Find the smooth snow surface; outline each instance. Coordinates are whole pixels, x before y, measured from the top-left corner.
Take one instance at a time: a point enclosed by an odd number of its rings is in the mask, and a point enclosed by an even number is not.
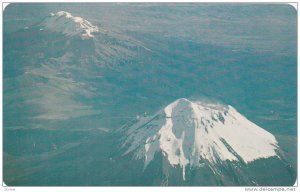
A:
[[[209,104],[201,102],[192,102],[186,99],[178,99],[150,118],[140,118],[138,122],[131,126],[126,131],[124,146],[129,146],[125,154],[130,152],[134,152],[136,158],[145,160],[145,168],[153,159],[156,152],[162,152],[172,166],[178,165],[182,167],[183,171],[183,179],[185,179],[185,167],[188,165],[201,167],[200,161],[204,159],[213,164],[218,164],[218,162],[227,160],[232,161],[241,161],[248,163],[256,159],[277,156],[276,150],[278,147],[275,137],[271,134],[255,124],[251,122],[232,107],[218,104]]]
[[[76,17],[71,15],[72,14],[64,11],[60,11],[56,13],[50,13],[50,16],[46,17],[41,23],[40,26],[44,27],[44,29],[62,33],[68,36],[79,36],[83,39],[89,39],[93,37],[93,33],[99,32],[99,31],[98,27],[93,25],[88,21],[80,17]]]

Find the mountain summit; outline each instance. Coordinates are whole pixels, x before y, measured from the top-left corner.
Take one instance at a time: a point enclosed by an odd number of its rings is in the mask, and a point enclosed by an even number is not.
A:
[[[56,13],[50,13],[50,15],[45,18],[38,26],[43,27],[40,30],[44,29],[56,32],[62,33],[65,35],[74,37],[75,36],[79,36],[83,39],[88,39],[93,38],[93,33],[99,32],[99,28],[98,27],[93,25],[88,21],[80,17],[74,16],[71,13],[63,11],[60,11]]]
[[[246,164],[260,158],[267,158],[273,156],[278,156],[276,152],[278,148],[277,142],[274,136],[260,127],[250,121],[232,107],[219,104],[210,104],[202,102],[192,102],[187,99],[182,98],[177,100],[158,112],[152,118],[146,117],[140,118],[133,124],[126,127],[123,146],[126,150],[125,154],[133,152],[136,159],[143,159],[145,167],[154,159],[155,154],[160,152],[168,161],[171,166],[178,166],[182,167],[183,178],[185,181],[185,170],[187,166],[192,167],[200,167],[204,164],[216,165],[228,160],[241,163]]]

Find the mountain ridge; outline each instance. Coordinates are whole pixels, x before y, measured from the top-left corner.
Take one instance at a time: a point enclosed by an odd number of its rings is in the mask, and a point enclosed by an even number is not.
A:
[[[74,37],[79,37],[83,40],[87,39],[91,39],[94,37],[93,33],[99,33],[100,29],[96,26],[91,23],[87,20],[83,18],[78,16],[74,16],[70,13],[65,11],[58,11],[60,12],[52,13],[52,12],[41,21],[37,26],[39,26],[41,31],[43,30],[47,30],[61,33],[67,36]]]

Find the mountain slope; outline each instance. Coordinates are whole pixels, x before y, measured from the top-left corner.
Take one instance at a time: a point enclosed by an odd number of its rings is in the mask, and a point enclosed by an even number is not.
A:
[[[5,36],[4,43],[5,49],[4,58],[4,62],[10,64],[4,66],[4,78],[5,84],[4,89],[5,107],[5,114],[9,120],[6,127],[12,127],[18,124],[24,124],[27,118],[37,124],[36,121],[43,120],[67,120],[73,118],[95,115],[99,115],[106,104],[104,100],[111,97],[111,90],[122,90],[119,84],[115,84],[110,79],[117,79],[120,75],[118,71],[120,66],[131,63],[136,56],[148,52],[142,43],[121,33],[108,29],[104,27],[100,28],[98,24],[92,24],[84,18],[79,17],[75,17],[70,13],[63,11],[59,11],[43,18],[35,24]],[[24,111],[23,115],[18,115],[19,111]],[[16,116],[23,119],[15,120]],[[14,106],[9,103],[15,103]]]
[[[185,181],[185,169],[188,165],[191,167],[199,167],[203,166],[203,160],[214,166],[227,160],[247,164],[257,159],[278,156],[276,152],[278,148],[277,142],[274,136],[268,132],[251,122],[239,113],[233,107],[214,104],[208,104],[200,102],[192,102],[186,99],[178,99],[160,111],[152,118],[144,117],[134,124],[126,127],[124,145],[122,146],[127,148],[125,155],[133,151],[135,158],[144,160],[145,168],[152,161],[156,153],[161,152],[167,159],[170,165],[182,167],[182,176]]]

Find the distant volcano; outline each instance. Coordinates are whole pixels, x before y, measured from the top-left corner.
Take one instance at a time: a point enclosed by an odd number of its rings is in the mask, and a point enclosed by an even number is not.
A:
[[[17,31],[11,34],[7,34],[5,40],[6,50],[15,50],[5,58],[13,58],[16,62],[14,66],[9,66],[19,73],[18,78],[10,78],[11,83],[7,83],[6,89],[20,90],[21,94],[13,94],[22,97],[22,94],[28,95],[32,98],[39,98],[29,103],[24,99],[24,105],[31,109],[29,113],[33,111],[31,106],[36,106],[39,112],[34,114],[34,118],[42,120],[65,120],[72,118],[86,115],[99,114],[101,111],[94,106],[99,106],[98,100],[94,105],[84,102],[92,100],[96,101],[101,93],[107,92],[112,87],[120,88],[119,84],[114,85],[109,77],[115,75],[120,66],[129,65],[138,54],[142,55],[149,52],[142,43],[118,31],[111,30],[91,23],[85,19],[64,11],[54,13],[49,13],[46,17],[37,18],[38,22]],[[18,65],[21,63],[26,63],[26,65]],[[37,91],[32,91],[32,86]],[[123,78],[118,74],[118,78]]]
[[[244,164],[251,162],[257,159],[277,156],[278,145],[274,136],[260,127],[250,121],[238,112],[231,106],[226,106],[218,104],[208,104],[201,102],[192,102],[186,99],[178,99],[157,113],[152,118],[144,117],[140,119],[132,125],[126,128],[123,146],[126,150],[125,154],[133,152],[136,159],[143,159],[145,167],[153,160],[156,153],[161,153],[168,161],[171,166],[179,165],[182,169],[183,180],[185,180],[186,167],[200,167],[206,162],[212,166],[221,164],[227,160]]]
[[[71,13],[63,11],[60,11],[56,13],[50,13],[50,15],[43,20],[43,21],[38,25],[42,27],[41,30],[46,29],[51,31],[58,32],[62,33],[68,36],[79,36],[83,39],[89,39],[94,37],[93,34],[99,32],[99,31],[98,27],[93,25],[88,21],[80,17],[76,17],[71,14]]]

